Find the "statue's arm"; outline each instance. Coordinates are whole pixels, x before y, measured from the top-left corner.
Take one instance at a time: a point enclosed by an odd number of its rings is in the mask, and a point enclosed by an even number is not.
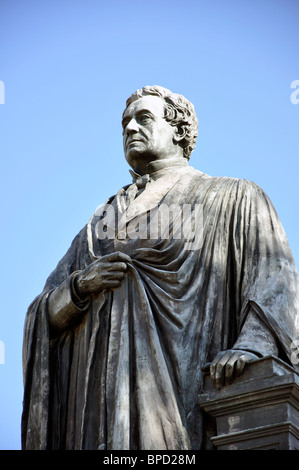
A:
[[[59,286],[51,292],[48,298],[48,316],[50,324],[55,331],[61,331],[65,329],[76,319],[83,315],[88,308],[90,300],[87,296],[85,299],[80,298],[75,287],[75,281],[76,277],[80,271],[75,271]]]
[[[269,355],[278,355],[278,341],[269,326],[269,321],[262,321],[250,304],[250,298],[269,309],[274,317],[279,316],[282,309],[279,308],[280,298],[287,298],[289,290],[287,282],[288,271],[283,275],[279,274],[284,265],[288,266],[290,254],[280,222],[270,200],[261,189],[251,182],[241,181],[237,209],[234,214],[236,227],[242,226],[242,230],[233,231],[232,238],[234,242],[236,262],[242,275],[242,304],[246,302],[249,307],[246,318],[235,342],[228,350],[219,352],[210,365],[211,376],[216,386],[220,387],[225,384],[231,383],[235,377],[241,374],[246,364],[261,357]],[[277,291],[281,294],[274,300],[273,291]]]
[[[63,330],[70,326],[74,320],[78,320],[88,309],[91,297],[92,296],[107,290],[119,287],[129,263],[131,263],[131,258],[126,254],[119,252],[115,252],[104,256],[96,260],[89,265],[85,269],[73,272],[70,276],[51,292],[48,298],[48,315],[50,324],[54,330],[59,331]]]
[[[261,357],[269,355],[278,355],[278,347],[277,342],[275,337],[268,327],[258,316],[253,309],[250,309],[240,333],[239,336],[232,349],[245,350],[253,353]]]
[[[210,371],[211,378],[215,386],[219,389],[224,385],[228,385],[242,373],[246,364],[264,356],[270,355],[274,355],[278,356],[278,348],[276,340],[269,328],[260,320],[255,311],[251,309],[248,314],[237,340],[231,349],[219,352],[211,363],[206,366],[202,369],[207,370],[207,366]]]

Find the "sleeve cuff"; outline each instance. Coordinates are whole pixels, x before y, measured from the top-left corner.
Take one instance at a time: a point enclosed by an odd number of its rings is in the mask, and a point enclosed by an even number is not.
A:
[[[51,292],[48,299],[48,309],[50,324],[56,330],[61,330],[65,329],[85,311],[88,307],[90,302],[89,299],[84,300],[80,299],[75,289],[74,282],[75,277],[78,271],[75,271],[58,287]]]

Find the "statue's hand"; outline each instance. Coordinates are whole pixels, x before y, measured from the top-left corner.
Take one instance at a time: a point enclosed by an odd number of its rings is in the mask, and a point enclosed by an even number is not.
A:
[[[221,389],[224,385],[228,385],[232,383],[234,379],[240,376],[246,364],[255,360],[258,359],[258,356],[250,352],[241,350],[228,350],[224,351],[220,351],[215,358],[209,365],[210,375],[215,387]]]
[[[77,274],[75,281],[76,293],[82,298],[98,293],[106,289],[111,289],[119,287],[127,269],[127,264],[132,262],[129,256],[121,252],[116,252],[104,256],[91,263],[88,267]]]

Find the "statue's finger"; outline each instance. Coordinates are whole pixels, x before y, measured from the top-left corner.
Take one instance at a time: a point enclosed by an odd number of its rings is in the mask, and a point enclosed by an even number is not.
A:
[[[207,363],[202,366],[201,367],[201,371],[204,372],[210,372],[210,368],[212,363],[210,362]]]
[[[107,270],[110,271],[126,271],[127,269],[127,264],[125,262],[121,261],[117,261],[115,262],[111,262],[107,264]]]
[[[215,368],[214,381],[215,385],[219,390],[223,387],[225,380],[225,367],[227,362],[230,358],[231,355],[227,350],[218,361]]]
[[[236,365],[240,356],[238,352],[234,352],[236,353],[232,353],[231,357],[230,357],[225,366],[225,383],[226,385],[231,384],[234,378],[235,373],[236,369]]]
[[[236,377],[239,377],[242,373],[247,362],[245,354],[242,354],[238,359],[237,363],[236,364]]]
[[[125,253],[121,252],[117,251],[119,252],[115,252],[108,255],[106,255],[106,260],[114,262],[115,261],[121,261],[129,263],[133,262],[132,261],[131,257]]]

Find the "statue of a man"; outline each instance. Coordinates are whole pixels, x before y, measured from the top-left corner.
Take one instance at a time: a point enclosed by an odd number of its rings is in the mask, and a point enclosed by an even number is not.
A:
[[[226,177],[211,177],[189,166],[188,161],[197,139],[197,120],[193,105],[183,97],[161,87],[153,86],[140,89],[128,99],[122,122],[125,158],[132,168],[133,183],[123,187],[100,208],[75,238],[66,254],[49,277],[43,291],[28,308],[24,330],[24,404],[22,422],[22,444],[24,449],[205,449],[207,427],[198,403],[204,366],[208,363],[216,387],[227,385],[240,374],[248,361],[267,355],[277,355],[289,363],[298,329],[298,279],[295,264],[283,229],[269,199],[257,185],[249,181]]]

